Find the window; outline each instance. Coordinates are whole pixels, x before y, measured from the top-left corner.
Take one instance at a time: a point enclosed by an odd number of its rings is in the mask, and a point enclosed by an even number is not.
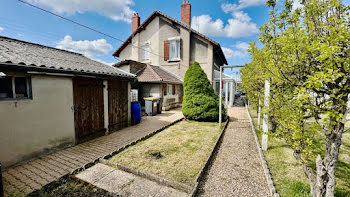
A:
[[[163,84],[163,95],[166,96],[167,94],[167,84]]]
[[[0,80],[0,100],[22,99],[26,99],[31,98],[31,85],[30,78],[28,77],[11,77],[7,76],[5,77],[1,77]]]
[[[169,52],[169,60],[172,61],[179,61],[180,59],[180,38],[175,38],[177,39],[172,39],[170,40],[169,38],[169,45],[170,43]]]
[[[173,91],[172,93],[172,85],[168,85],[167,88],[168,86],[168,94],[171,95],[172,95]]]
[[[176,93],[176,85],[173,84],[172,87],[172,94],[175,95]]]
[[[142,45],[141,50],[142,48],[141,53],[141,57],[142,61],[146,61],[149,60],[149,51],[150,53],[149,49],[150,51],[149,43],[144,43],[146,44]]]

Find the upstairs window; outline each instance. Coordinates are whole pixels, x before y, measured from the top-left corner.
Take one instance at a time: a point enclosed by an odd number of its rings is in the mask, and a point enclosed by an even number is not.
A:
[[[7,76],[5,77],[1,77],[0,80],[0,100],[6,100],[25,99],[30,99],[31,97],[31,81],[29,77],[13,77]]]
[[[150,54],[149,56],[149,54],[150,50],[149,52],[150,48],[149,43],[146,43],[142,45],[141,48],[141,60],[144,61],[148,61],[149,59]]]
[[[181,59],[181,41],[180,37],[175,37],[177,38],[169,38],[169,39],[164,41],[164,60],[169,61],[180,61]]]

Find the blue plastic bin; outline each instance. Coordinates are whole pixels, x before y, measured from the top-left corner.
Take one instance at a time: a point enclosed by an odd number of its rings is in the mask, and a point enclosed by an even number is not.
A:
[[[131,104],[131,111],[132,123],[133,125],[137,124],[141,122],[141,106],[139,102],[134,102],[132,103]]]

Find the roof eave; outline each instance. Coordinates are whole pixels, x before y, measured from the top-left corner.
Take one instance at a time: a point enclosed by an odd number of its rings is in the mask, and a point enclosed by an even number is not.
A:
[[[52,73],[62,73],[71,74],[75,76],[87,76],[105,78],[115,78],[115,77],[131,79],[136,78],[136,76],[132,75],[117,74],[101,72],[91,72],[79,70],[60,69],[47,67],[42,67],[34,65],[18,64],[12,63],[0,62],[0,68],[3,68],[8,70],[17,71],[34,71]]]

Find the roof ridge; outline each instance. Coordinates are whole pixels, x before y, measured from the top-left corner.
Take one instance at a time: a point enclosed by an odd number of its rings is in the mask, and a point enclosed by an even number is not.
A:
[[[192,32],[196,34],[204,39],[205,39],[214,45],[214,47],[218,47],[219,48],[219,52],[220,60],[222,55],[224,57],[223,62],[225,64],[227,64],[227,60],[221,48],[220,44],[207,36],[199,32],[194,29],[189,25],[178,20],[158,10],[155,10],[136,30],[132,33],[131,34],[124,42],[113,54],[113,56],[117,56],[119,57],[120,52],[129,44],[130,39],[132,39],[134,35],[135,35],[141,31],[158,15],[162,16],[173,22],[177,23],[182,26],[186,29],[191,33]]]
[[[0,34],[0,39],[5,39],[15,41],[17,42],[29,44],[38,46],[51,49],[60,51],[65,52],[66,52],[78,55],[84,56],[83,54],[72,51],[71,51],[65,49],[61,49],[49,46],[48,46],[41,44],[31,42],[17,39],[4,36],[1,36]]]

